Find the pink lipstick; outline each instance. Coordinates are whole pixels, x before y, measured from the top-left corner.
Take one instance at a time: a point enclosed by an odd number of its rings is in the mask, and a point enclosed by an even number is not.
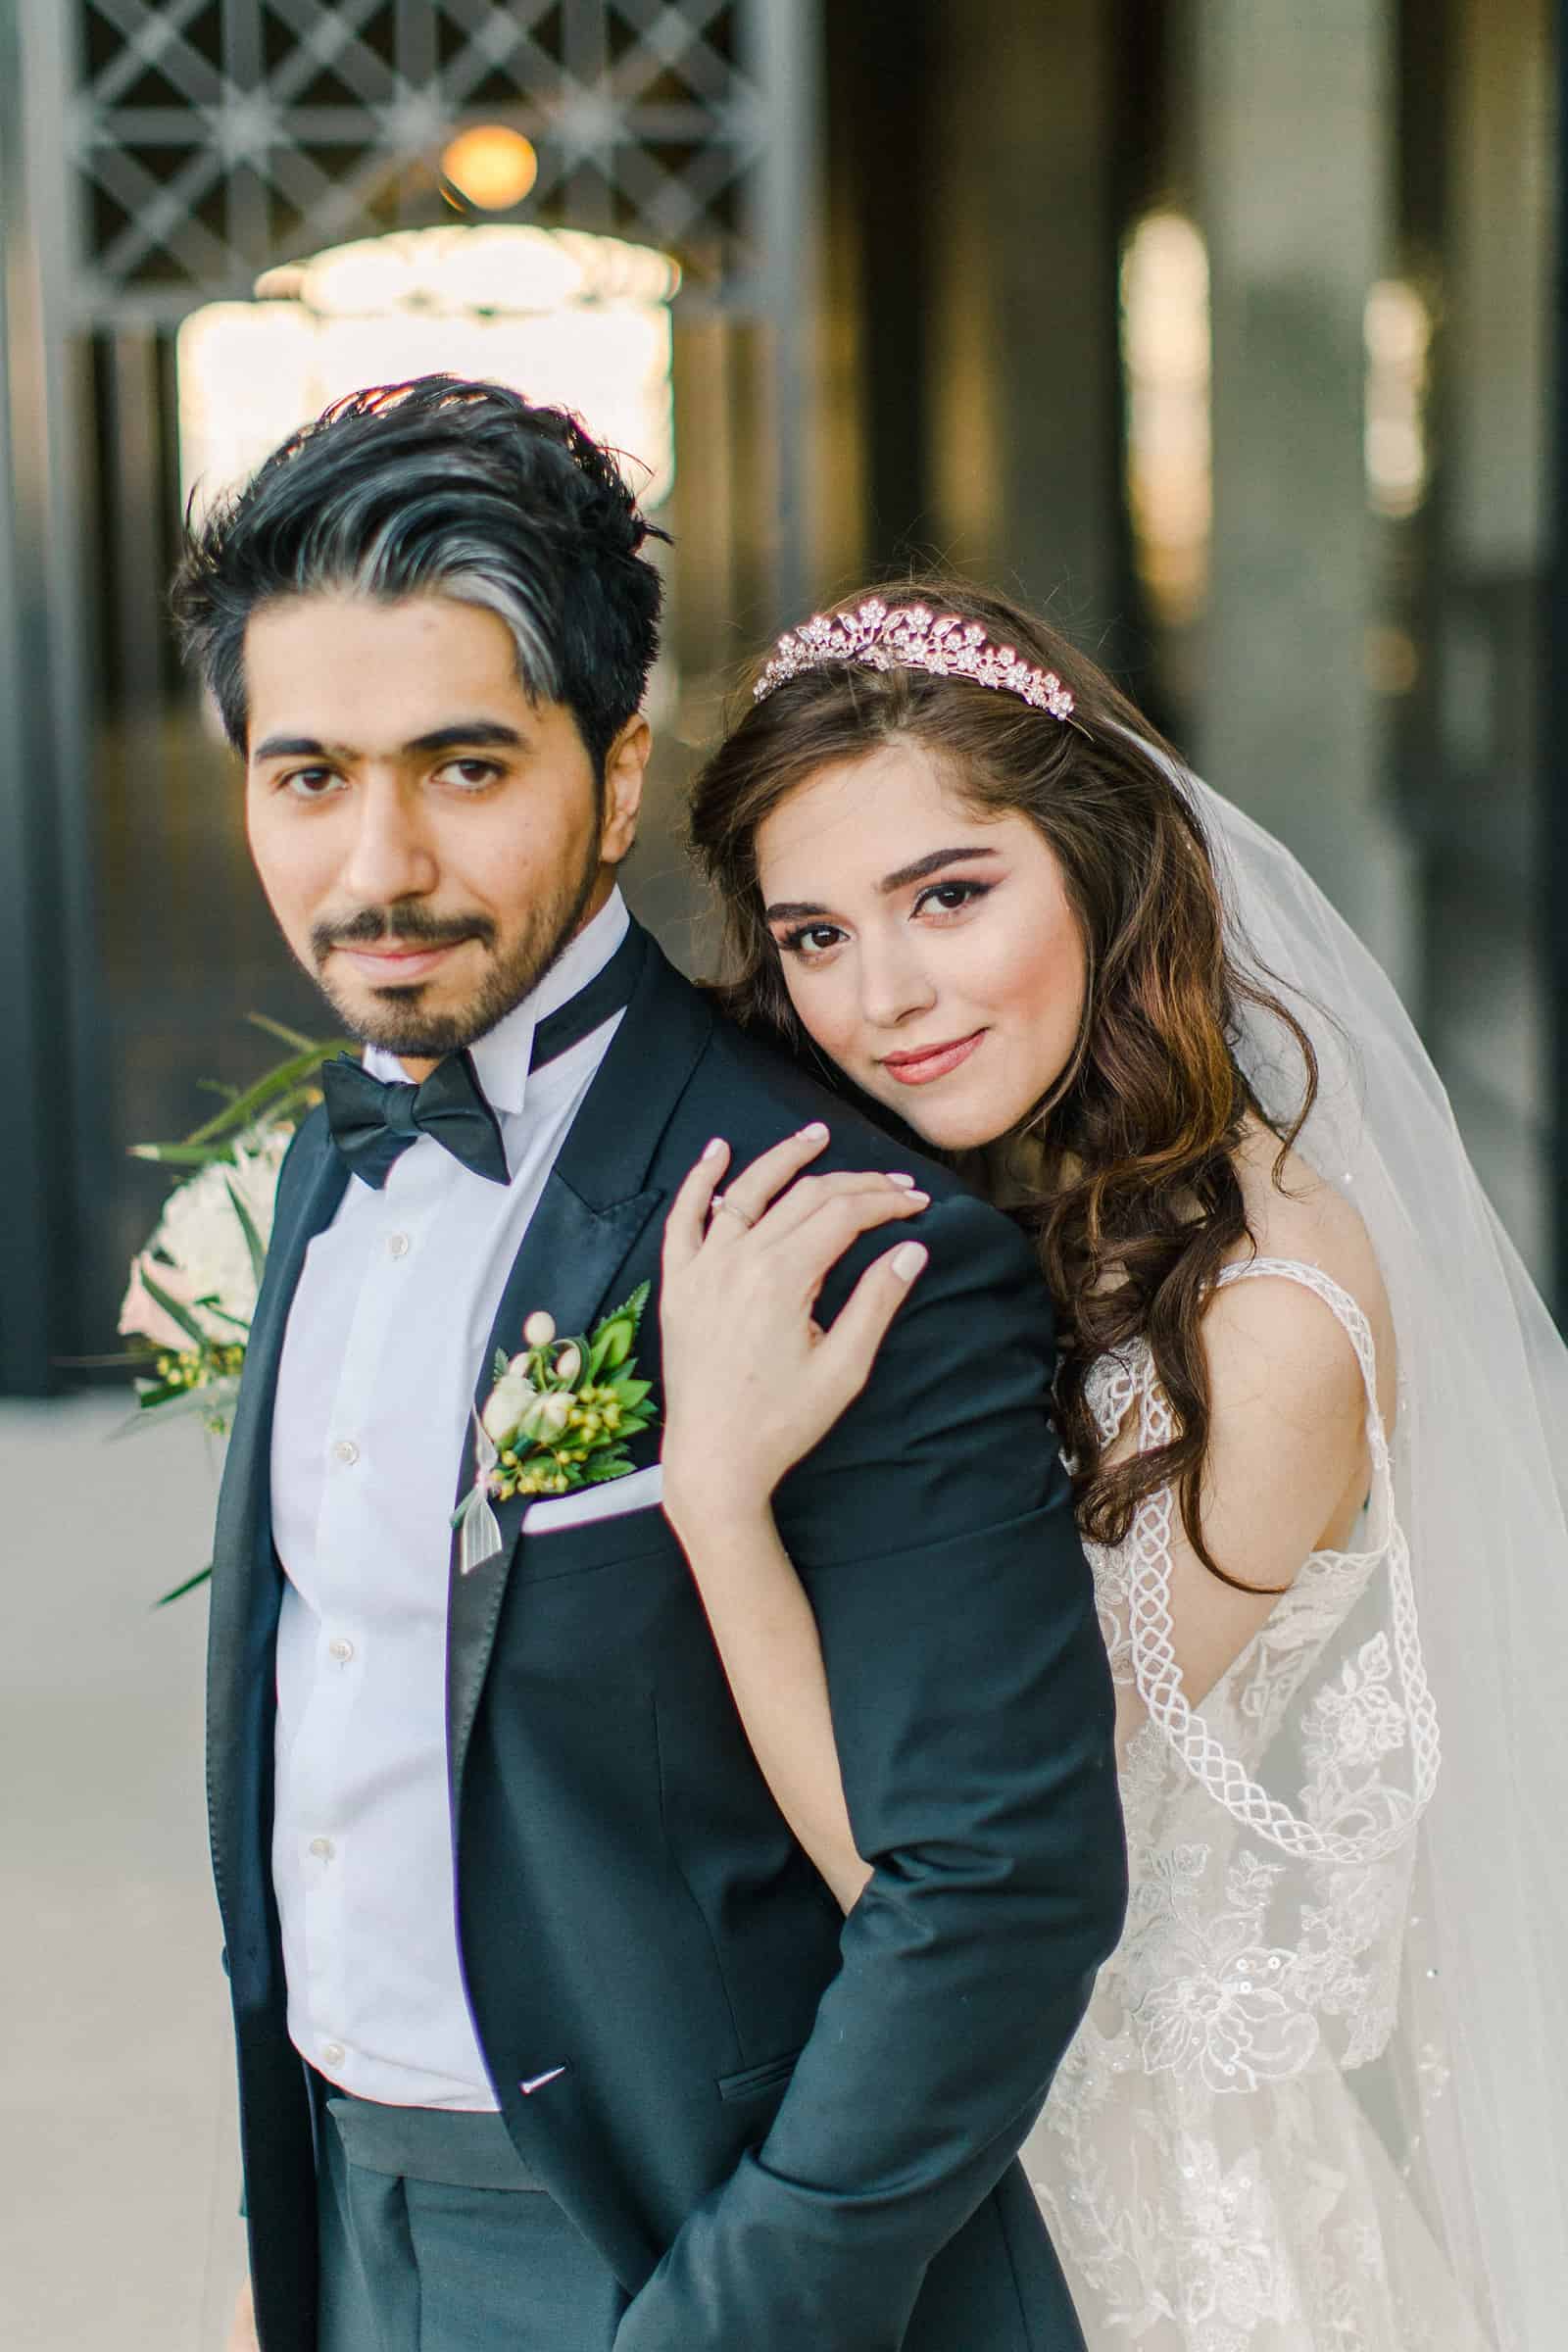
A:
[[[986,1033],[983,1028],[961,1039],[905,1053],[895,1054],[881,1057],[883,1066],[893,1078],[905,1085],[918,1085],[932,1082],[957,1068],[977,1048]]]

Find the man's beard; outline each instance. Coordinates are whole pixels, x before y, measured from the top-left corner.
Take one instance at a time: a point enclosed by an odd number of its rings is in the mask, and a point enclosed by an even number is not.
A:
[[[347,922],[318,924],[311,933],[315,979],[334,1011],[360,1041],[409,1060],[436,1060],[466,1048],[489,1031],[534,990],[557,961],[579,923],[599,872],[596,843],[580,875],[564,882],[550,899],[530,908],[516,937],[500,957],[492,957],[474,994],[464,1005],[439,1013],[421,1010],[420,1001],[430,984],[423,981],[373,987],[371,1007],[349,1004],[323,970],[332,948],[372,946],[389,939],[430,948],[469,939],[493,951],[498,927],[488,916],[435,918],[416,902],[397,902],[383,908],[366,908]]]

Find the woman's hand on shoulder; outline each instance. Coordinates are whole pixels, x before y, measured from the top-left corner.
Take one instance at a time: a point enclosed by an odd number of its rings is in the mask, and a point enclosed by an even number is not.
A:
[[[760,1515],[783,1475],[819,1442],[864,1386],[882,1339],[927,1257],[923,1245],[901,1241],[867,1268],[826,1333],[813,1313],[824,1281],[845,1250],[871,1229],[919,1216],[929,1198],[901,1172],[842,1171],[814,1177],[804,1173],[828,1140],[828,1128],[815,1123],[763,1153],[719,1193],[731,1157],[727,1144],[715,1138],[690,1172],[675,1198],[665,1226],[661,1304],[665,1408],[663,1458],[665,1509],[677,1531],[701,1517]]]

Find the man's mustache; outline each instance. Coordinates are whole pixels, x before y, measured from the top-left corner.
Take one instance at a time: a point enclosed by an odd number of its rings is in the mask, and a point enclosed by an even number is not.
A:
[[[385,907],[367,907],[346,920],[323,920],[312,928],[312,950],[318,964],[334,947],[370,947],[390,939],[429,948],[474,939],[487,948],[494,945],[497,927],[491,918],[477,913],[459,916],[440,916],[417,905],[395,904]]]

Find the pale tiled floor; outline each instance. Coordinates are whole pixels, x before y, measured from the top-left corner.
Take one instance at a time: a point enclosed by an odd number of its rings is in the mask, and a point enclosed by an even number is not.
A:
[[[202,1674],[207,1603],[200,1593],[155,1613],[148,1603],[206,1557],[217,1476],[191,1424],[106,1444],[124,1407],[108,1396],[46,1405],[0,1404],[0,1809],[5,1840],[0,1948],[0,2344],[14,2352],[220,2352],[242,2258],[227,2022],[217,1915],[207,1866],[203,1803]]]

